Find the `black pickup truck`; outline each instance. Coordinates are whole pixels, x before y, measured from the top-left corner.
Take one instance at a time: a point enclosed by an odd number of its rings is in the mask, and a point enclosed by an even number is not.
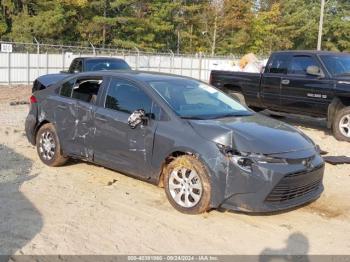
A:
[[[318,117],[327,119],[327,124],[328,128],[332,128],[334,136],[339,140],[350,142],[350,54],[346,53],[315,51],[284,51],[273,53],[270,58],[265,68],[263,73],[251,73],[220,71],[211,71],[210,84],[222,90],[254,110],[259,111],[265,109],[273,111]]]
[[[50,74],[41,76],[35,80],[33,84],[32,90],[33,94],[35,91],[44,89],[48,86],[66,77],[71,74],[75,74],[77,73],[94,71],[127,70],[131,70],[130,66],[129,66],[125,60],[119,58],[107,57],[80,57],[73,59],[68,70],[69,71],[62,71],[57,74]]]

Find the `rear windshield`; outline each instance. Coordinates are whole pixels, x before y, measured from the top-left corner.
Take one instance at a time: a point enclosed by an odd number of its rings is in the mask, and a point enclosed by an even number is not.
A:
[[[199,81],[187,79],[171,79],[169,80],[150,81],[149,83],[153,89],[155,89],[160,95],[180,117],[190,119],[212,119],[239,116],[245,116],[250,115],[253,113],[247,109],[236,101],[225,94],[210,86]]]
[[[93,71],[112,70],[130,70],[130,66],[124,61],[123,60],[107,59],[98,59],[94,60],[87,60],[85,65],[86,65],[85,71]]]

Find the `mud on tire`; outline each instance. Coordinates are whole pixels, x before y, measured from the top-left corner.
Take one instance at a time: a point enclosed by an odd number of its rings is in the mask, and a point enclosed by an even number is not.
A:
[[[178,157],[174,160],[165,168],[163,180],[164,178],[164,186],[167,198],[173,207],[180,212],[187,214],[199,214],[209,210],[211,195],[211,187],[208,172],[206,168],[198,159],[193,156],[188,155],[184,155]]]
[[[36,142],[37,152],[40,158],[43,163],[49,166],[56,167],[64,165],[68,159],[68,158],[62,155],[60,143],[54,126],[50,122],[42,126],[38,131],[36,137]]]

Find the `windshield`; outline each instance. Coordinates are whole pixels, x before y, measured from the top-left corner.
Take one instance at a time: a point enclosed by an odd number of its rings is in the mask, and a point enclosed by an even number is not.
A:
[[[320,55],[321,58],[327,68],[328,71],[334,76],[350,76],[350,55]]]
[[[162,97],[180,117],[191,119],[211,119],[228,117],[233,116],[244,116],[253,114],[249,110],[228,96],[214,88],[198,81],[186,79],[176,79],[172,80],[149,81],[149,83]]]
[[[130,68],[128,64],[124,61],[123,60],[107,59],[97,59],[95,60],[87,60],[86,63],[86,70],[84,71],[93,71],[112,70],[129,70]]]

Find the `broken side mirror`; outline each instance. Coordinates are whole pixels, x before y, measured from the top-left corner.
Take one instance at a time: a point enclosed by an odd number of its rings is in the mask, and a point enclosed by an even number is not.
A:
[[[135,110],[130,116],[128,119],[128,125],[133,129],[135,129],[138,125],[143,124],[141,125],[146,125],[148,122],[148,116],[147,118],[145,111],[142,109],[138,109],[140,110]]]
[[[323,78],[325,77],[323,72],[322,71],[320,67],[316,66],[308,66],[306,72],[307,70],[307,74],[309,75],[318,77]]]

